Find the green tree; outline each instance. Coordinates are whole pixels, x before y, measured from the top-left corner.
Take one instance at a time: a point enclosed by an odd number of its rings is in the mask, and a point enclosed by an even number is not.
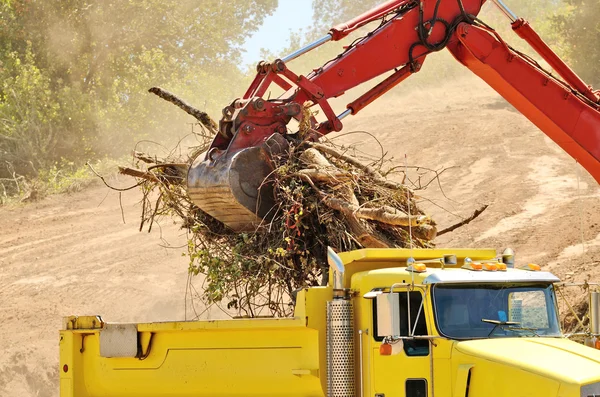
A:
[[[185,118],[181,112],[147,93],[149,87],[160,84],[214,114],[238,94],[247,77],[239,69],[244,41],[277,6],[277,0],[250,0],[223,5],[221,0],[192,1],[160,0],[51,0],[43,1],[21,0],[0,0],[0,173],[6,172],[6,161],[20,174],[29,174],[63,159],[79,161],[108,154],[120,154],[130,149],[134,141],[144,138],[156,138],[164,143],[176,138]]]
[[[338,24],[343,23],[358,16],[383,2],[382,0],[367,0],[363,1],[347,0],[336,1],[324,0],[313,0],[313,23],[315,34],[319,37],[325,34],[329,29]]]
[[[562,12],[552,18],[552,26],[559,34],[561,38],[560,52],[564,54],[567,58],[571,67],[589,84],[593,84],[597,89],[600,84],[600,20],[598,17],[600,14],[600,0],[566,0],[566,4]]]

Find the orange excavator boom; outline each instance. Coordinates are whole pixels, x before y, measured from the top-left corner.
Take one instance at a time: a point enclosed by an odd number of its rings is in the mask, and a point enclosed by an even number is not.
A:
[[[600,183],[600,94],[586,84],[547,46],[526,21],[517,17],[499,0],[492,0],[510,20],[514,31],[530,45],[556,72],[556,76],[543,68],[532,58],[510,47],[498,33],[477,18],[483,0],[391,0],[346,23],[335,26],[324,37],[284,58],[258,64],[256,76],[244,96],[225,108],[219,124],[219,131],[205,157],[199,159],[189,171],[188,190],[193,201],[203,210],[237,231],[250,230],[275,213],[272,190],[265,179],[273,169],[270,159],[285,152],[287,148],[288,123],[293,119],[301,120],[303,105],[308,102],[319,108],[327,119],[321,123],[311,120],[313,134],[311,139],[342,129],[342,118],[356,114],[379,97],[420,69],[428,54],[447,48],[455,58],[485,81],[583,166]],[[340,40],[357,29],[373,21],[380,21],[378,27],[348,47],[336,58],[304,77],[288,69],[287,62],[327,42]],[[328,100],[385,73],[391,73],[387,78],[348,104],[345,110],[336,115]],[[263,99],[272,83],[286,91],[276,99]]]

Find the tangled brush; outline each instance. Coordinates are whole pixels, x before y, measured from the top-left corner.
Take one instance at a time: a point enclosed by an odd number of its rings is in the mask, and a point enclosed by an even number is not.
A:
[[[274,209],[274,216],[250,233],[236,233],[205,213],[192,202],[186,191],[186,174],[189,166],[201,151],[207,148],[208,140],[192,150],[189,156],[161,159],[136,152],[136,168],[121,168],[121,173],[137,177],[144,196],[141,226],[150,228],[160,216],[175,217],[188,232],[189,275],[204,275],[203,291],[200,295],[205,304],[221,304],[241,315],[254,317],[263,315],[288,316],[292,313],[294,292],[301,288],[326,284],[328,272],[326,250],[329,245],[338,251],[367,248],[402,247],[432,247],[436,232],[435,223],[416,205],[414,192],[403,184],[388,179],[382,164],[389,164],[383,159],[377,159],[369,166],[347,148],[327,143],[291,139],[289,152],[273,158],[275,169],[265,182],[272,184],[277,205]]]

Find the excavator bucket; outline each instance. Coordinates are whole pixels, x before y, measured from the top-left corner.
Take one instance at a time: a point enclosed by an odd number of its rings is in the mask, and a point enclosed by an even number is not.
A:
[[[253,231],[266,219],[270,219],[274,214],[274,195],[272,185],[266,180],[274,169],[273,156],[285,155],[289,146],[285,138],[280,134],[273,134],[263,145],[243,149],[232,153],[225,151],[214,153],[209,152],[206,157],[202,156],[189,168],[187,181],[188,189],[188,195],[198,207],[236,232]]]

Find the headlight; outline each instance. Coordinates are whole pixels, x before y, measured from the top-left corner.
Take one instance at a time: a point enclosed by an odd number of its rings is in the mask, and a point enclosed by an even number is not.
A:
[[[581,397],[600,397],[600,382],[596,382],[598,383],[589,384],[589,385],[582,386],[580,394]]]

